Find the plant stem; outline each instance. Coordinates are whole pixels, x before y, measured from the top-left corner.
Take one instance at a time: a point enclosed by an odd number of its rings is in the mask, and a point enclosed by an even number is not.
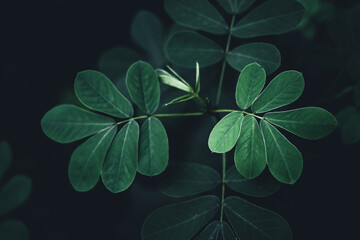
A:
[[[221,206],[220,219],[220,223],[222,223],[223,222],[224,208],[225,190],[225,186],[226,170],[226,153],[223,153],[222,156],[222,185],[221,202]]]
[[[225,72],[226,64],[226,55],[228,54],[231,40],[232,30],[235,20],[235,15],[233,15],[232,18],[231,24],[229,29],[229,33],[227,41],[227,44],[225,50],[225,55],[222,66],[220,78],[218,87],[216,101],[215,106],[219,106],[217,105],[219,104],[222,90],[223,81]]]

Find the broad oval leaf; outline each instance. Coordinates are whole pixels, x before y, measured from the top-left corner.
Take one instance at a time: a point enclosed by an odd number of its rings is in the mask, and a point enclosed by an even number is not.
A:
[[[8,220],[0,222],[0,239],[5,240],[26,240],[30,239],[29,235],[30,235],[28,230],[25,224],[18,220]]]
[[[154,176],[159,174],[163,172],[166,168],[168,163],[169,155],[169,146],[167,134],[165,129],[160,120],[154,117],[150,117],[142,124],[140,132],[139,151],[139,159],[138,172],[144,175],[149,176]]]
[[[277,69],[279,68],[281,61],[281,56],[279,51],[274,45],[267,43],[248,43],[250,44],[245,44],[238,47],[232,50],[227,54],[226,59],[230,66],[236,70],[241,72],[245,66],[254,62],[255,62],[262,66],[267,74],[271,74]]]
[[[218,238],[220,227],[220,223],[219,221],[215,221],[211,223],[195,238],[193,239],[195,240],[217,240]]]
[[[236,92],[235,94],[236,102],[240,109],[246,110],[255,100],[263,88],[265,84],[266,78],[266,74],[264,70],[260,65],[256,63],[252,63],[243,68],[239,76],[238,81],[236,87]]]
[[[8,142],[6,141],[0,141],[0,180],[3,175],[8,169],[10,165],[12,157],[12,153],[11,148]]]
[[[157,240],[161,239],[172,240],[178,240],[191,239],[206,223],[210,221],[219,210],[220,206],[219,199],[215,196],[207,195],[194,199],[165,206],[153,211],[145,220],[142,227],[142,231],[141,235],[143,240]]]
[[[109,147],[116,133],[117,127],[113,126],[93,136],[76,148],[71,157],[68,172],[70,182],[73,187],[76,191],[84,192],[91,190],[95,186],[99,179],[102,166],[104,160]]]
[[[171,62],[182,67],[193,68],[196,66],[196,62],[199,62],[200,67],[204,67],[212,65],[218,62],[223,59],[224,55],[224,51],[218,44],[211,40],[197,33],[189,31],[179,31],[171,36],[166,44],[165,48],[165,52],[168,59]]]
[[[237,142],[236,149],[234,155],[234,159],[235,165],[240,174],[246,177],[246,178],[253,179],[260,175],[266,166],[266,154],[264,140],[261,132],[258,123],[254,117],[248,115],[243,120],[241,129],[240,133],[240,137]]]
[[[217,187],[220,183],[221,179],[217,171],[212,168],[205,165],[194,163],[183,163],[177,164],[170,165],[161,178],[159,186],[161,191],[167,195],[173,197],[182,197],[189,196],[209,191]]]
[[[227,170],[225,182],[228,187],[235,191],[249,196],[258,197],[266,197],[271,195],[280,189],[281,184],[277,181],[267,172],[263,172],[261,175],[254,179],[250,179],[246,178],[240,174],[234,165]]]
[[[337,121],[333,115],[324,109],[316,107],[307,107],[287,111],[266,113],[264,116],[264,118],[275,125],[280,127],[300,137],[307,139],[314,140],[322,138],[330,134],[336,127]]]
[[[18,207],[24,203],[26,201],[30,194],[31,190],[31,184],[32,186],[31,180],[29,177],[21,175],[16,175],[10,179],[2,188],[0,191],[0,216]]]
[[[241,239],[252,239],[275,240],[289,240],[294,239],[289,225],[287,221],[277,214],[271,211],[255,205],[245,200],[234,196],[232,196],[225,199],[224,206],[225,213],[229,221],[240,240]]]
[[[228,32],[228,27],[224,19],[214,7],[206,0],[195,0],[197,1],[189,0],[165,0],[165,10],[174,21],[179,25],[197,30],[201,30],[215,34],[224,34]]]
[[[131,97],[136,104],[144,113],[151,114],[155,112],[158,107],[160,99],[160,88],[158,79],[156,73],[150,64],[142,61],[139,61],[130,66],[127,72],[126,79],[126,84]]]
[[[74,105],[63,104],[65,105],[60,105],[53,108],[46,113],[42,119],[41,122],[42,129],[46,136],[57,142],[62,143],[69,143],[89,136],[99,132],[113,125],[114,125],[114,120],[108,117],[104,116],[91,112],[85,110]]]
[[[281,73],[274,78],[268,85],[265,89],[255,101],[252,106],[253,112],[257,113],[261,113],[269,111],[289,104],[297,100],[301,95],[303,91],[304,87],[304,79],[301,73],[293,70],[289,70]]]
[[[217,0],[217,1],[227,13],[232,14],[239,14],[247,10],[256,0]]]
[[[277,180],[283,183],[289,184],[293,184],[297,181],[301,174],[303,166],[303,161],[302,156],[298,149],[291,143],[273,126],[269,123],[264,120],[261,120],[261,127],[265,141],[266,150],[267,156],[268,166],[271,173]]]
[[[224,153],[230,151],[235,145],[239,137],[243,119],[244,119],[242,112],[233,112],[228,114],[219,121],[212,130],[209,137],[208,142],[209,149],[213,152],[220,153]]]
[[[136,173],[138,164],[138,151],[139,131],[139,127],[136,121],[132,120],[124,126],[119,132],[112,143],[108,152],[106,156],[104,164],[101,172],[102,180],[106,188],[113,193],[117,193],[126,190],[132,183],[135,178]]]
[[[256,8],[243,18],[236,24],[232,30],[233,35],[240,38],[247,38],[260,36],[282,34],[294,30],[301,21],[305,13],[305,9],[299,2],[291,0],[268,0]]]
[[[116,117],[123,118],[131,117],[133,114],[133,108],[130,102],[120,93],[112,82],[103,74],[97,71],[91,70],[85,70],[77,74],[74,85],[74,88],[76,95],[82,104],[91,109],[111,115]]]

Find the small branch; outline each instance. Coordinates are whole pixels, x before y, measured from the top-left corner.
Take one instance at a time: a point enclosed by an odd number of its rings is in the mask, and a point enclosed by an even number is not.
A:
[[[220,221],[221,224],[223,222],[224,208],[225,192],[225,188],[226,170],[226,153],[223,153],[222,156],[222,180],[221,185],[222,183],[221,201]]]

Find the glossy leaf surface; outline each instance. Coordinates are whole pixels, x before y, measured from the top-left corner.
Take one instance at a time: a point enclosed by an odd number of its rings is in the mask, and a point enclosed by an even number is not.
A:
[[[220,183],[221,179],[217,171],[212,168],[205,165],[194,163],[183,163],[177,164],[170,165],[166,171],[161,178],[160,184],[160,188],[162,192],[169,196],[174,197],[180,197],[189,196],[209,191],[217,187]]]
[[[217,1],[227,13],[232,14],[239,14],[247,10],[256,0],[217,0]]]
[[[11,148],[8,142],[6,141],[0,141],[0,181],[1,179],[1,178],[8,169],[10,165],[12,157],[12,153]]]
[[[0,222],[0,239],[5,240],[26,240],[30,239],[29,234],[29,232],[25,224],[18,220],[8,220]]]
[[[82,104],[91,109],[111,115],[116,117],[123,118],[131,117],[133,114],[133,108],[129,101],[122,95],[111,81],[103,74],[97,71],[91,70],[85,70],[77,74],[74,85],[74,88],[76,95]]]
[[[57,142],[62,143],[69,143],[81,139],[99,132],[113,125],[114,124],[114,120],[108,117],[93,113],[85,110],[74,105],[63,104],[65,105],[60,105],[53,108],[46,113],[42,119],[41,122],[42,129],[46,136]]]
[[[219,199],[215,196],[207,195],[194,199],[165,206],[153,211],[145,220],[142,227],[142,240],[158,240],[160,239],[175,240],[191,239],[206,223],[210,221],[219,210],[220,206]]]

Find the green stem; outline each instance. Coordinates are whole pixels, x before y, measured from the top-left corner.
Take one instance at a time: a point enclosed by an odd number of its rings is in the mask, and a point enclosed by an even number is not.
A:
[[[225,191],[225,187],[226,169],[226,153],[223,153],[222,156],[222,185],[221,202],[221,206],[220,219],[220,223],[224,222],[223,221],[224,209]]]
[[[223,61],[220,77],[217,93],[216,102],[215,106],[219,106],[218,105],[220,101],[221,96],[222,88],[224,77],[226,66],[226,55],[228,54],[230,46],[232,31],[233,26],[235,21],[235,15],[233,15],[232,18],[231,24],[229,29],[229,33],[227,41],[227,44],[225,50],[225,57]]]

